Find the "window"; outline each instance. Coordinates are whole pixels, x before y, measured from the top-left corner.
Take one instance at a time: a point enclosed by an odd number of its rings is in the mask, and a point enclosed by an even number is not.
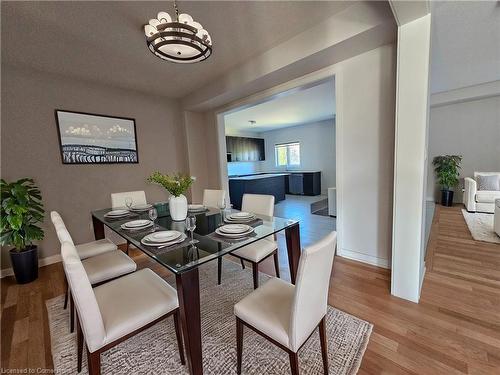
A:
[[[300,166],[300,142],[292,142],[294,143],[276,144],[275,147],[275,160],[276,166],[281,167]]]

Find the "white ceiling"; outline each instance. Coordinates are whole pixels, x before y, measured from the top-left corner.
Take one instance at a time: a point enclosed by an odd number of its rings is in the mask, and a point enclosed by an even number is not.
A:
[[[180,12],[189,13],[209,31],[213,41],[213,55],[207,60],[197,64],[173,64],[155,57],[147,48],[142,26],[162,10],[172,13],[172,1],[155,2],[128,1],[10,2],[3,1],[1,5],[2,64],[15,65],[135,90],[171,97],[181,98],[214,80],[232,68],[351,6],[351,2],[329,1],[178,1]]]
[[[226,133],[230,134],[247,133],[257,133],[329,119],[333,118],[335,114],[335,103],[334,86],[332,81],[328,81],[313,87],[300,90],[295,90],[288,93],[284,93],[273,99],[257,105],[227,114],[224,117]],[[254,125],[249,124],[249,120],[257,121]]]
[[[500,79],[500,2],[494,1],[451,1],[447,2],[439,1],[432,1],[432,11],[433,23],[432,27],[431,76],[431,92],[436,93],[488,82]]]

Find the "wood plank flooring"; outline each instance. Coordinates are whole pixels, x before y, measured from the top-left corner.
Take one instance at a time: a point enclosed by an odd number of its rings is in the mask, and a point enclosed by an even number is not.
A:
[[[390,271],[336,257],[328,302],[338,308],[373,323],[374,329],[360,369],[360,374],[500,374],[500,245],[477,242],[472,239],[458,206],[450,208],[437,207],[432,227],[426,261],[427,269],[420,303],[416,304],[399,299],[390,295]],[[16,285],[12,277],[1,279],[1,368],[52,368],[52,363],[45,300],[63,293],[63,276],[61,264],[54,264],[40,269],[39,280],[27,285]],[[138,251],[133,251],[132,255],[140,267],[149,267],[163,276],[167,276],[167,272]],[[286,254],[280,246],[280,264],[286,265]],[[261,268],[272,273],[272,263]]]

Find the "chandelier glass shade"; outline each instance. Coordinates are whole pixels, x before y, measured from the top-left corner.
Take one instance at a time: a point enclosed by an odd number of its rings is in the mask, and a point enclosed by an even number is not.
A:
[[[184,13],[179,15],[175,1],[174,0],[175,13],[176,13],[174,21],[167,12],[159,12],[156,19],[151,19],[144,27],[147,44],[150,51],[158,57],[165,60],[177,63],[192,63],[202,61],[208,58],[212,52],[212,42],[209,34],[200,23],[194,21],[190,15]]]

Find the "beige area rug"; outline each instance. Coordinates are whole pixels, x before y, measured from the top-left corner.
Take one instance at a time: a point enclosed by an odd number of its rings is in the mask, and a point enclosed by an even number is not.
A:
[[[223,268],[223,283],[218,287],[216,283],[216,262],[210,262],[200,268],[201,311],[204,369],[205,374],[236,374],[236,329],[232,306],[253,290],[251,271],[242,269],[233,262],[225,261]],[[172,318],[167,319],[102,354],[101,359],[102,374],[188,374],[188,367],[180,365]],[[330,374],[356,374],[367,346],[373,325],[329,306],[327,317],[327,330]],[[54,367],[59,374],[76,374],[76,334],[69,334],[69,312],[63,309],[63,295],[46,301],[48,313]],[[289,374],[289,355],[249,329],[245,327],[243,350],[243,374]],[[323,374],[319,337],[316,331],[299,352],[300,370],[302,374]],[[84,355],[82,374],[87,374],[86,360]],[[260,279],[261,283],[270,278],[262,273]]]
[[[482,241],[494,243],[500,243],[500,238],[494,231],[494,215],[486,213],[474,213],[468,212],[464,209],[462,209],[463,215],[473,238],[478,241]]]

